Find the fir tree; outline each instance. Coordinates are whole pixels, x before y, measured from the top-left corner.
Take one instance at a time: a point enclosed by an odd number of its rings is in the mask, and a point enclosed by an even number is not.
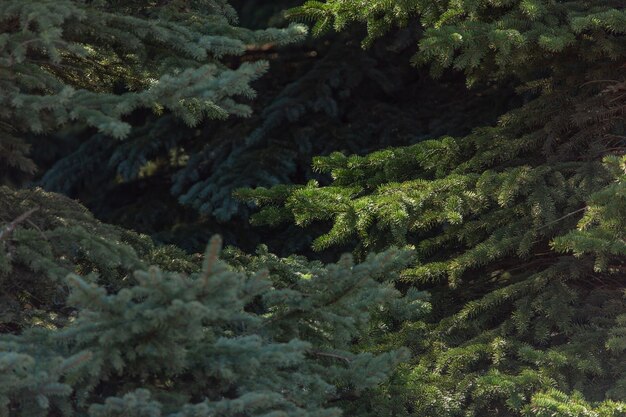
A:
[[[353,265],[348,255],[335,265],[309,265],[301,260],[273,261],[266,255],[259,259],[239,257],[238,266],[234,269],[218,259],[221,242],[215,237],[207,250],[201,271],[190,275],[153,268],[135,273],[136,283],[113,293],[76,275],[69,276],[68,283],[73,288],[70,302],[78,308],[78,316],[67,326],[55,329],[35,328],[19,336],[0,337],[0,416],[87,415],[97,417],[130,415],[169,416],[241,415],[336,416],[340,414],[339,405],[373,395],[376,387],[405,355],[403,350],[374,353],[354,351],[354,343],[367,331],[370,312],[401,308],[402,300],[389,281],[408,256],[395,250],[369,257],[363,264]],[[244,265],[269,264],[288,266],[286,272],[257,271],[246,269]],[[405,309],[417,307],[414,303],[404,305]]]
[[[196,259],[173,247],[156,247],[149,237],[99,222],[83,206],[65,197],[45,192],[39,189],[16,191],[2,185],[0,189],[0,301],[0,332],[14,332],[37,323],[63,323],[69,310],[65,301],[68,293],[65,277],[70,273],[83,274],[98,273],[98,278],[94,281],[111,291],[119,289],[132,279],[132,273],[135,269],[153,264],[169,270],[191,272],[197,270],[199,266]]]
[[[253,31],[237,28],[233,9],[221,0],[126,1],[6,1],[0,5],[0,157],[4,162],[3,183],[35,169],[26,152],[58,164],[43,181],[67,192],[113,182],[117,199],[144,187],[151,189],[146,212],[122,205],[118,215],[132,225],[151,224],[161,216],[167,234],[180,220],[194,230],[199,214],[179,209],[177,198],[197,211],[227,220],[242,208],[229,197],[232,187],[286,182],[274,188],[240,192],[240,196],[263,207],[254,222],[273,226],[282,223],[312,227],[296,241],[330,225],[312,244],[317,251],[354,246],[357,265],[347,256],[328,266],[298,257],[278,258],[262,247],[255,256],[231,249],[219,261],[220,241],[214,238],[203,260],[172,247],[155,247],[149,238],[98,222],[80,204],[40,190],[0,192],[0,416],[186,416],[211,415],[333,417],[341,413],[360,416],[626,416],[626,303],[624,298],[626,258],[625,136],[626,84],[624,73],[626,15],[621,1],[469,0],[465,1],[311,0],[290,13],[314,19],[318,35],[334,28],[345,32],[332,39],[353,39],[348,23],[366,23],[365,53],[331,44],[310,71],[296,64],[288,87],[272,85],[260,105],[266,109],[248,123],[199,121],[250,114],[251,82],[265,70],[258,57],[274,55],[274,47],[301,37],[302,28]],[[421,73],[395,69],[414,45],[413,65],[427,65],[434,77],[462,71],[470,87],[499,86],[498,96],[506,101],[511,83],[520,95],[519,107],[495,106],[503,114],[493,127],[480,99],[452,107],[448,93],[435,108],[442,126],[424,129],[411,100],[414,87],[427,95]],[[476,129],[467,135],[467,115],[454,127],[447,114],[474,106]],[[293,162],[319,153],[310,172]],[[416,257],[395,250],[391,246],[414,249]],[[423,289],[432,294],[432,311],[424,300]],[[406,109],[393,102],[405,92]],[[67,176],[80,174],[88,179],[82,184]],[[57,137],[37,134],[62,130]],[[201,242],[206,229],[191,237]],[[212,146],[228,135],[236,139]]]
[[[408,30],[382,38],[366,51],[352,40],[354,33],[334,34],[281,48],[271,44],[251,47],[237,61],[269,61],[271,66],[270,74],[254,83],[259,97],[252,102],[252,117],[216,121],[206,120],[198,126],[189,127],[172,115],[150,116],[137,112],[130,118],[134,127],[125,139],[113,142],[105,135],[82,129],[65,130],[47,142],[38,141],[33,151],[34,157],[46,170],[39,184],[46,189],[79,198],[101,219],[148,233],[159,241],[177,244],[194,251],[200,250],[212,233],[219,232],[227,242],[251,250],[260,243],[266,243],[284,255],[294,248],[305,251],[311,239],[292,229],[267,231],[248,227],[249,208],[231,196],[238,187],[263,186],[320,179],[309,167],[311,157],[339,151],[361,154],[387,146],[418,142],[425,137],[447,133],[466,134],[477,121],[493,122],[498,114],[496,108],[486,109],[496,101],[504,108],[510,107],[511,95],[487,85],[459,94],[464,85],[462,77],[452,76],[433,84],[425,70],[417,72],[403,64],[412,50],[415,33]],[[249,27],[285,26],[284,20],[272,14],[282,6],[299,4],[295,1],[271,3],[248,0],[240,4],[242,24]],[[48,151],[53,143],[62,144],[64,149],[53,155]]]
[[[625,202],[623,196],[624,111],[625,105],[623,61],[626,55],[626,15],[620,2],[545,2],[541,1],[387,2],[328,1],[307,3],[292,14],[304,14],[316,20],[315,32],[334,27],[340,30],[353,21],[367,22],[366,44],[396,26],[407,26],[418,20],[423,30],[413,63],[430,65],[435,77],[450,68],[464,71],[470,85],[485,79],[515,80],[527,103],[502,115],[497,125],[478,127],[469,136],[432,139],[410,146],[386,149],[363,156],[336,154],[314,159],[314,168],[333,176],[331,185],[282,186],[239,193],[242,197],[265,207],[254,219],[259,224],[290,222],[303,226],[331,221],[333,227],[314,241],[317,250],[357,240],[357,255],[383,249],[391,244],[416,248],[419,261],[403,272],[404,280],[433,293],[433,315],[421,339],[407,333],[405,341],[416,353],[413,367],[403,375],[412,393],[409,407],[417,414],[437,416],[580,415],[623,415],[626,370],[622,362],[624,302],[624,226]],[[594,405],[588,404],[607,399],[623,402]]]
[[[268,42],[289,43],[304,35],[304,27],[295,25],[283,30],[275,29],[252,31],[236,27],[236,13],[224,0],[167,1],[147,4],[140,1],[93,1],[74,0],[52,1],[45,0],[29,1],[4,1],[0,7],[1,56],[0,115],[0,157],[5,168],[4,180],[16,170],[32,173],[36,168],[27,155],[29,147],[24,135],[55,131],[69,123],[94,127],[113,142],[129,135],[131,125],[122,118],[140,107],[160,113],[168,111],[192,127],[205,118],[224,118],[230,115],[248,116],[251,109],[239,99],[254,97],[254,92],[249,84],[266,71],[266,62],[247,62],[233,69],[224,64],[224,57],[242,54],[248,45]]]

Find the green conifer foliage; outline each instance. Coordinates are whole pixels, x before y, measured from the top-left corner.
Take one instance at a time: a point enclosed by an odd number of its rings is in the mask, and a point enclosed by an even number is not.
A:
[[[624,239],[626,202],[623,198],[626,94],[624,88],[626,49],[626,14],[620,2],[474,1],[361,2],[353,1],[309,2],[293,13],[304,13],[317,21],[316,28],[343,27],[350,21],[366,21],[371,39],[398,25],[406,25],[418,19],[424,30],[413,63],[430,63],[435,76],[449,68],[464,70],[469,83],[490,78],[499,80],[514,79],[527,103],[502,115],[497,125],[480,127],[464,138],[444,137],[405,147],[386,149],[363,156],[336,154],[314,159],[314,168],[333,176],[329,187],[316,183],[243,191],[239,195],[264,207],[254,220],[262,225],[292,222],[302,226],[329,220],[334,226],[313,243],[317,250],[358,240],[357,255],[380,250],[391,244],[416,248],[418,261],[402,273],[405,280],[433,293],[432,321],[420,339],[408,333],[404,340],[416,353],[415,365],[403,375],[412,393],[412,411],[419,415],[440,416],[577,415],[623,415],[626,370],[623,359],[625,264]]]
[[[238,255],[231,266],[219,260],[220,241],[214,238],[201,265],[175,248],[156,248],[147,237],[99,223],[78,203],[40,190],[18,191],[0,188],[0,289],[3,300],[0,322],[0,416],[198,416],[333,417],[358,408],[361,415],[374,415],[394,405],[385,387],[380,386],[407,355],[395,340],[383,345],[369,335],[390,336],[386,326],[402,326],[403,317],[414,320],[428,308],[420,292],[404,297],[391,284],[408,260],[408,254],[391,249],[355,265],[347,255],[334,265],[309,264],[301,259],[280,260],[262,252],[257,258]],[[253,32],[235,28],[233,12],[223,1],[179,0],[150,3],[142,1],[6,1],[0,5],[0,118],[3,165],[12,167],[2,174],[5,182],[16,171],[30,172],[35,168],[26,156],[25,136],[86,124],[113,141],[129,135],[128,117],[140,107],[169,112],[192,126],[202,119],[248,114],[249,108],[234,98],[253,95],[249,83],[264,71],[264,63],[244,64],[232,69],[219,58],[242,53],[248,43],[288,43],[304,33],[301,27]],[[247,265],[270,265],[281,273],[252,270]]]
[[[128,136],[131,126],[122,118],[140,107],[160,113],[167,110],[192,127],[205,118],[224,118],[230,114],[245,116],[250,113],[249,107],[240,101],[255,95],[249,83],[265,72],[267,64],[261,61],[245,63],[232,70],[222,62],[225,56],[243,54],[247,45],[268,42],[287,43],[302,37],[305,31],[302,26],[293,25],[289,28],[252,31],[236,27],[236,13],[224,0],[184,0],[157,2],[102,0],[95,1],[75,0],[6,0],[0,6],[0,160],[11,169],[5,170],[5,175],[16,170],[31,172],[36,168],[27,155],[28,146],[24,138],[25,134],[50,132],[70,123],[81,123],[95,128],[113,140]]]
[[[149,116],[136,111],[130,119],[134,127],[128,136],[118,142],[90,129],[67,129],[46,142],[42,139],[35,143],[32,155],[45,172],[38,183],[46,189],[79,198],[98,218],[148,233],[155,239],[199,251],[213,233],[219,232],[227,243],[252,250],[261,242],[270,245],[273,251],[286,255],[293,249],[307,250],[310,239],[299,232],[273,230],[268,232],[248,227],[250,209],[231,195],[236,188],[301,182],[320,177],[309,166],[312,157],[338,151],[363,154],[388,146],[413,143],[430,136],[444,134],[465,135],[477,122],[492,123],[504,108],[510,108],[512,94],[487,85],[472,91],[463,88],[464,79],[459,73],[433,83],[426,69],[417,71],[404,64],[414,49],[415,32],[406,30],[377,40],[370,49],[364,50],[353,39],[354,33],[333,34],[281,48],[269,44],[248,49],[236,62],[266,60],[270,63],[270,73],[253,84],[259,96],[250,104],[254,114],[248,119],[206,120],[196,127],[188,127],[173,115]],[[280,8],[278,2],[247,0],[240,3],[240,19],[244,26],[266,27],[271,23],[285,27],[284,19],[262,17]],[[61,149],[55,154],[48,152],[54,142]],[[285,7],[299,3],[291,0],[282,2]]]
[[[65,302],[69,289],[63,282],[69,273],[83,274],[98,273],[98,278],[94,281],[111,290],[119,289],[132,278],[132,271],[140,267],[154,264],[166,269],[191,272],[198,268],[198,261],[174,247],[156,247],[148,237],[98,222],[82,205],[63,196],[45,192],[39,189],[15,191],[3,186],[0,191],[0,332],[14,331],[36,323],[62,321],[68,310]]]
[[[73,291],[69,302],[78,308],[77,317],[67,326],[57,329],[35,328],[18,336],[0,337],[0,415],[21,417],[50,415],[106,417],[119,416],[338,416],[341,403],[375,395],[377,385],[385,379],[405,354],[402,349],[376,353],[356,352],[354,346],[368,328],[370,312],[381,312],[400,306],[399,293],[388,281],[407,260],[407,254],[392,250],[369,258],[356,266],[347,255],[337,264],[307,268],[302,260],[273,261],[275,265],[289,265],[289,273],[274,277],[267,269],[256,272],[244,266],[271,263],[268,254],[259,259],[239,257],[238,266],[232,267],[219,260],[220,239],[214,238],[207,250],[201,271],[190,274],[163,271],[155,267],[134,273],[136,283],[113,293],[74,274],[67,279]]]
[[[609,400],[601,403],[595,407],[586,402],[580,393],[575,393],[569,396],[557,390],[552,389],[544,393],[533,396],[531,404],[525,409],[525,414],[529,416],[542,417],[561,416],[584,417],[588,416],[592,417],[618,417],[626,414],[626,406],[622,403],[618,403]]]

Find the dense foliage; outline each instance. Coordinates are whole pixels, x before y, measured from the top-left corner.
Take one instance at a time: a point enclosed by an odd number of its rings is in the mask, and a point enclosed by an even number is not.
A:
[[[369,310],[400,309],[398,293],[391,285],[381,285],[375,278],[392,276],[394,264],[403,257],[389,251],[356,266],[345,256],[337,265],[301,267],[309,276],[283,284],[285,288],[274,288],[266,269],[253,274],[233,270],[218,259],[220,239],[216,237],[208,247],[201,271],[195,274],[168,273],[154,267],[134,274],[135,283],[113,293],[83,277],[71,275],[66,282],[73,289],[67,304],[77,308],[70,323],[62,327],[34,327],[18,337],[0,337],[0,363],[2,367],[0,390],[0,416],[77,415],[104,416],[147,415],[195,416],[202,415],[266,415],[335,416],[339,412],[336,406],[347,398],[357,400],[382,381],[405,353],[401,350],[380,353],[353,352],[352,340],[367,328]]]
[[[267,2],[259,0],[5,0],[0,2],[0,291],[0,416],[216,416],[313,417],[358,416],[626,417],[626,10],[621,1],[475,0],[344,0]],[[222,248],[217,233],[236,247]],[[308,23],[314,36],[305,38]]]
[[[37,169],[28,155],[30,145],[24,136],[28,133],[50,132],[69,125],[94,127],[107,141],[102,146],[128,136],[132,125],[122,118],[137,109],[148,108],[159,114],[167,111],[193,127],[205,118],[224,118],[231,114],[248,116],[251,108],[239,100],[255,96],[249,84],[265,72],[268,63],[261,61],[244,63],[233,69],[223,62],[225,57],[243,54],[249,45],[272,43],[283,44],[298,40],[305,32],[304,27],[295,25],[287,29],[248,30],[234,26],[237,19],[235,10],[223,0],[203,0],[147,3],[142,1],[42,1],[28,2],[6,0],[0,6],[2,45],[0,66],[3,74],[0,101],[3,110],[0,116],[3,141],[0,157],[8,168],[29,173]],[[90,161],[90,153],[74,157],[74,165],[84,167],[72,175],[87,175],[97,170],[96,161]],[[147,148],[142,154],[132,155],[139,165],[148,160]]]
[[[626,30],[626,13],[609,2],[552,3],[548,2],[372,2],[364,8],[359,1],[309,2],[293,12],[316,19],[316,32],[330,26],[341,29],[351,21],[365,21],[369,30],[366,44],[394,26],[408,25],[416,14],[424,30],[412,62],[430,65],[434,76],[449,68],[463,70],[470,84],[484,79],[513,80],[526,95],[525,104],[502,115],[495,126],[478,127],[468,136],[431,139],[406,147],[391,148],[361,156],[338,153],[314,159],[314,168],[333,177],[331,185],[283,186],[240,194],[266,207],[254,220],[265,225],[286,221],[306,226],[317,221],[332,221],[332,227],[312,243],[319,250],[357,240],[356,253],[362,254],[395,244],[415,248],[419,261],[403,272],[404,280],[433,293],[433,320],[424,337],[404,341],[416,354],[414,367],[407,373],[412,393],[411,406],[418,415],[505,415],[535,412],[536,402],[546,402],[549,390],[579,391],[592,401],[626,399],[626,370],[623,365],[624,263],[625,258],[624,137]]]
[[[33,157],[44,170],[37,182],[47,189],[81,199],[99,218],[145,232],[161,242],[174,243],[190,250],[201,250],[208,238],[217,230],[227,242],[250,250],[260,243],[270,243],[274,249],[286,255],[295,249],[306,250],[310,241],[299,232],[257,229],[248,226],[248,207],[231,196],[236,188],[306,181],[319,176],[309,168],[311,158],[338,150],[360,154],[386,146],[413,143],[431,135],[466,134],[477,121],[492,122],[498,114],[498,107],[485,111],[486,104],[495,102],[508,108],[513,98],[508,90],[503,93],[486,84],[474,92],[464,90],[460,76],[434,84],[425,71],[417,72],[405,64],[412,49],[413,33],[407,32],[385,38],[366,51],[347,34],[337,34],[324,39],[279,48],[275,43],[248,46],[245,54],[230,61],[231,65],[262,60],[270,63],[272,75],[253,82],[259,96],[249,104],[253,110],[252,117],[213,121],[208,119],[190,128],[170,113],[154,116],[138,110],[125,119],[134,127],[124,139],[113,141],[105,135],[76,126],[50,137],[36,137]],[[247,0],[242,5],[241,24],[262,25],[267,21],[286,25],[276,11],[299,3],[295,0],[272,4]]]

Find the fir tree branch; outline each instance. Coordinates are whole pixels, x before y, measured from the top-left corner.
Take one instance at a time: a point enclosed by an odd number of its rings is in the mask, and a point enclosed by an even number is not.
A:
[[[601,80],[592,80],[581,84],[580,87],[583,87],[591,84],[602,83],[609,83],[616,84],[620,82],[619,80],[603,79],[599,79]]]
[[[337,359],[347,362],[345,363],[350,363],[351,359],[345,356],[336,354],[330,353],[314,350],[309,350],[308,353],[318,356],[328,357]]]
[[[30,225],[36,230],[37,230],[42,238],[42,239],[47,240],[49,240],[47,236],[44,233],[39,226],[38,226],[33,222],[32,221],[27,219],[26,222]]]
[[[586,210],[587,208],[588,207],[583,207],[583,208],[576,210],[554,220],[545,224],[536,230],[540,230],[560,221],[565,219],[571,216]]]
[[[23,222],[35,212],[39,209],[37,208],[33,208],[19,216],[5,227],[5,228],[0,231],[0,241],[7,239],[9,235],[13,232],[18,225]]]

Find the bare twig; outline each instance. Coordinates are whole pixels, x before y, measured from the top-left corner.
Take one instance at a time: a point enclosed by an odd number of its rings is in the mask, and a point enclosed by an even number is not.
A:
[[[40,235],[43,239],[48,241],[49,240],[48,238],[41,229],[35,223],[30,220],[26,220],[26,222],[39,232]]]
[[[328,357],[345,361],[345,362],[350,363],[351,359],[347,357],[341,355],[330,353],[319,351],[314,350],[310,350],[309,353],[317,356],[321,356]]]
[[[576,210],[565,215],[548,223],[547,223],[536,229],[540,230],[551,225],[571,216],[572,216],[586,210],[587,208],[588,207],[583,207],[583,208]]]
[[[23,222],[36,211],[39,209],[37,208],[33,208],[22,214],[2,229],[0,231],[0,241],[7,239],[9,235],[13,232],[18,225]]]
[[[592,80],[581,84],[580,87],[586,86],[591,84],[600,83],[609,83],[616,84],[620,82],[619,80],[607,80],[601,79],[603,80],[598,79],[600,80]]]

